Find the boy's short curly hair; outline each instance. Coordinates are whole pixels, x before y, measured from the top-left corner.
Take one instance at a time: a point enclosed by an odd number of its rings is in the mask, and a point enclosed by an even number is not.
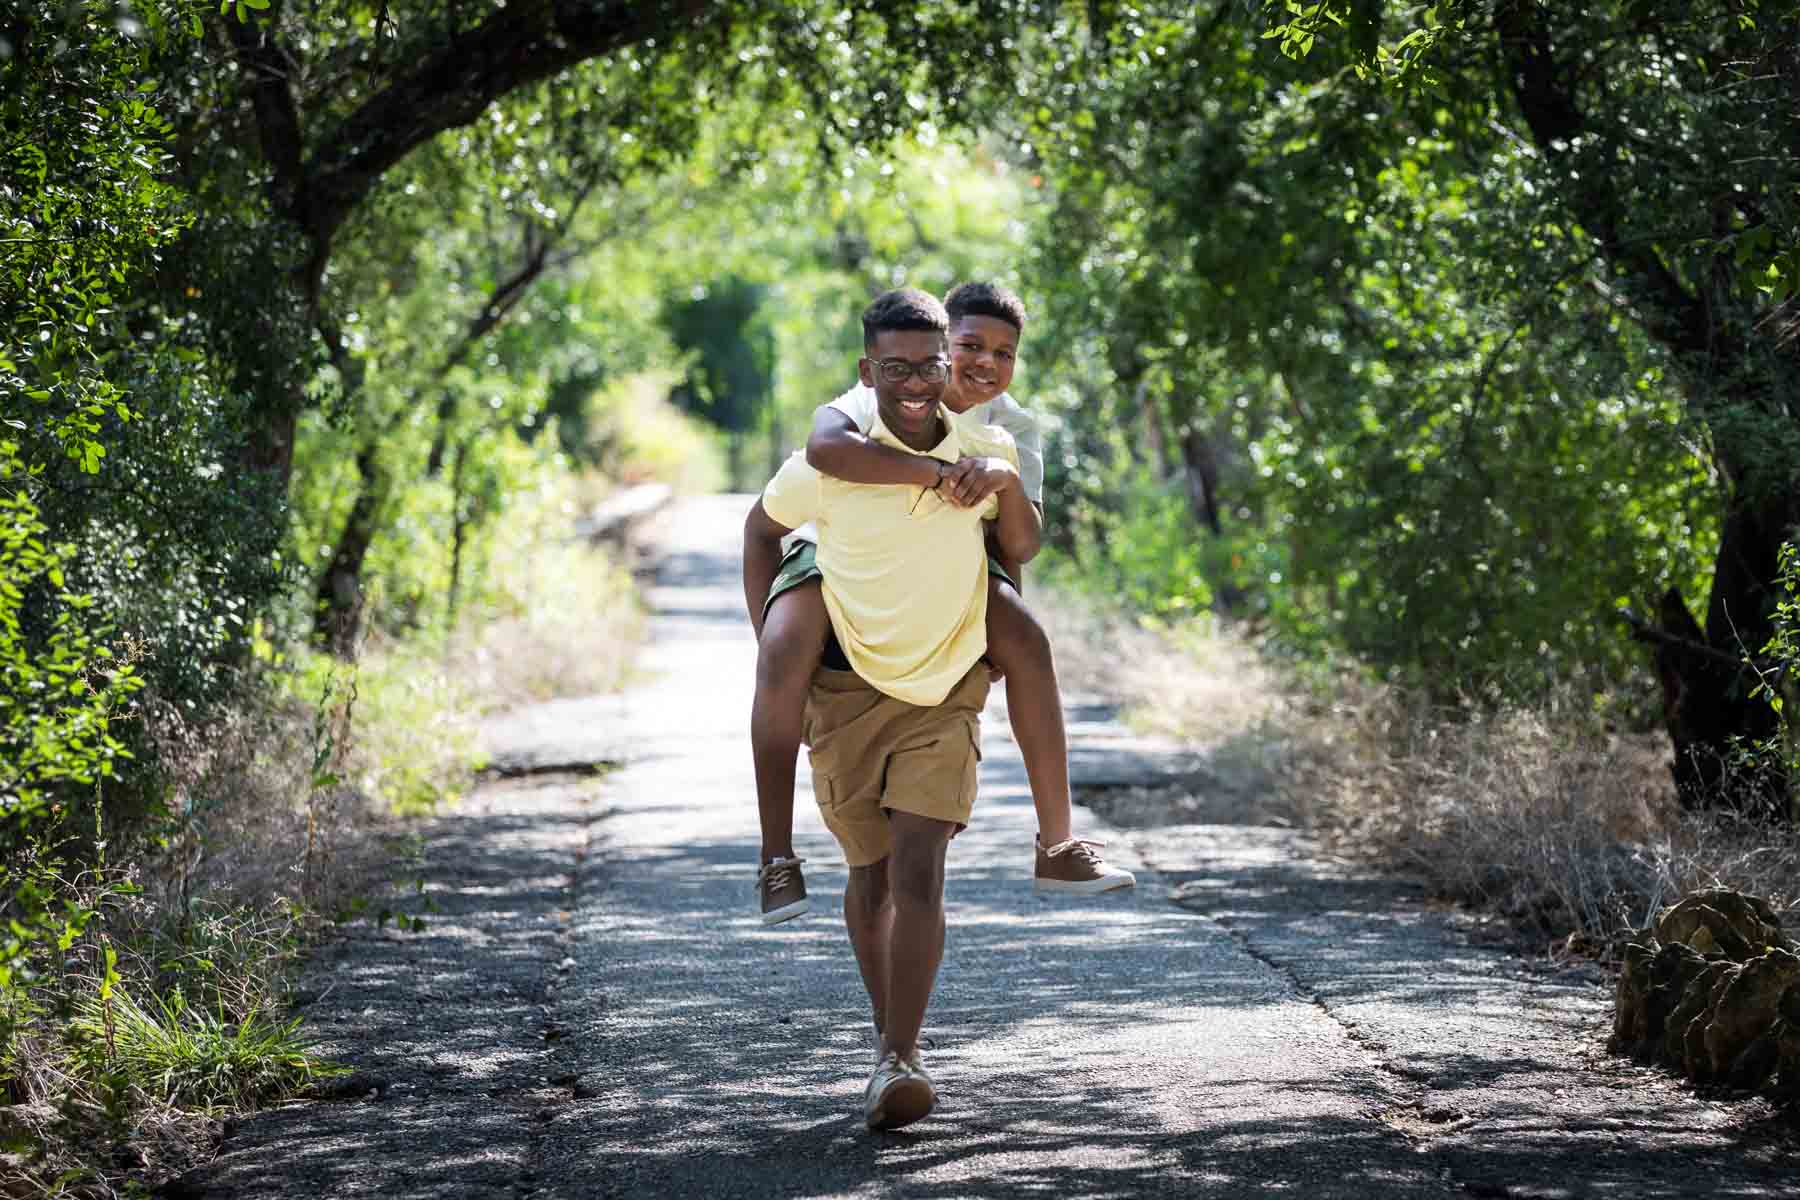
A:
[[[953,288],[945,298],[945,307],[952,323],[970,315],[991,317],[1007,322],[1022,334],[1026,318],[1026,310],[1020,298],[1008,288],[990,281],[974,281],[963,283]]]
[[[900,288],[883,293],[875,298],[861,315],[866,349],[872,348],[876,336],[883,332],[901,330],[935,331],[947,335],[950,321],[944,306],[932,295],[916,288]]]

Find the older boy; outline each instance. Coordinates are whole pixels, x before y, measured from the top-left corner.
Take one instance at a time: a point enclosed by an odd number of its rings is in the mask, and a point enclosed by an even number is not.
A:
[[[1005,429],[1016,441],[1021,482],[1036,519],[1028,553],[991,564],[987,656],[1005,675],[1009,718],[1020,748],[1039,820],[1033,880],[1037,889],[1090,893],[1134,885],[1132,874],[1103,860],[1093,840],[1074,838],[1061,701],[1048,637],[1019,599],[1020,566],[1035,554],[1041,521],[1042,453],[1035,419],[1008,395],[1026,313],[1017,295],[995,283],[961,284],[946,297],[953,377],[942,401],[947,409]],[[877,398],[864,384],[818,410],[807,446],[807,461],[823,473],[850,482],[931,486],[954,504],[980,504],[1005,482],[974,459],[934,467],[870,438]],[[752,722],[772,746],[798,743],[807,684],[829,637],[826,611],[816,589],[791,587],[769,605]],[[757,891],[763,921],[772,924],[800,915],[809,907],[799,861],[792,850],[792,808],[780,802],[794,787],[777,762],[790,758],[773,749],[766,788],[759,775],[759,814],[762,830]],[[811,530],[801,529],[783,564],[782,579],[804,576],[811,568]]]
[[[944,858],[948,842],[970,819],[975,793],[979,715],[987,693],[986,649],[987,567],[984,524],[1004,551],[1022,557],[1036,542],[1036,517],[1017,480],[1016,453],[1006,433],[945,414],[941,402],[948,375],[947,316],[934,297],[909,289],[882,294],[864,313],[865,350],[858,373],[878,397],[872,437],[895,451],[947,466],[971,456],[1002,481],[980,505],[951,505],[933,487],[850,483],[822,475],[795,454],[770,483],[745,522],[744,589],[753,622],[762,632],[787,533],[809,521],[817,524],[817,584],[846,669],[820,668],[807,696],[805,718],[817,803],[850,868],[844,903],[846,925],[879,1032],[878,1063],[865,1092],[865,1120],[871,1129],[899,1128],[928,1114],[936,1092],[919,1059],[918,1036],[942,955]],[[771,747],[752,732],[760,779]]]

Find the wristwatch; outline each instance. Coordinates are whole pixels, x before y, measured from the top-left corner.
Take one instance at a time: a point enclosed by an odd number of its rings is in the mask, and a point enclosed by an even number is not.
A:
[[[939,488],[947,477],[951,465],[943,460],[936,460],[938,477],[936,482],[933,486],[932,490]]]

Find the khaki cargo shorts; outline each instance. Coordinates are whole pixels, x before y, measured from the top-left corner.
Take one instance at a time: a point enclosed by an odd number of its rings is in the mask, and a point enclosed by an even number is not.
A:
[[[924,707],[908,704],[881,693],[852,672],[820,669],[813,677],[805,712],[804,739],[809,746],[815,798],[825,824],[840,844],[849,867],[867,866],[885,859],[893,844],[886,811],[893,810],[953,823],[959,831],[966,826],[973,809],[979,758],[979,717],[990,687],[987,665],[978,662],[938,706]]]

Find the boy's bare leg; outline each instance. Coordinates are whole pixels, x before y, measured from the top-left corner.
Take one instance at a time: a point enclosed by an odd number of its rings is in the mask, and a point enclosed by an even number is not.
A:
[[[888,813],[895,844],[889,858],[888,880],[892,915],[886,958],[886,999],[883,1010],[881,1055],[897,1052],[905,1062],[916,1055],[919,1034],[942,957],[944,942],[943,892],[946,848],[955,827],[951,823],[892,810]]]
[[[768,608],[760,637],[751,721],[751,735],[761,835],[760,863],[794,857],[792,841],[796,764],[809,685],[820,660],[830,628],[819,581],[812,580],[782,593]]]
[[[1066,735],[1060,692],[1048,637],[1011,586],[990,580],[988,619],[989,659],[1005,673],[1009,720],[1027,770],[1039,827],[1033,886],[1042,890],[1090,894],[1135,886],[1132,873],[1106,861],[1098,851],[1099,842],[1073,838]]]
[[[874,1025],[878,1033],[884,1028],[885,1005],[889,984],[887,950],[891,937],[894,913],[888,878],[888,858],[871,865],[850,868],[844,895],[845,924],[871,1005]]]
[[[990,579],[987,625],[989,659],[1004,672],[1009,720],[1025,766],[1038,821],[1039,839],[1045,847],[1060,845],[1073,836],[1066,733],[1061,700],[1049,638],[1012,586]]]

